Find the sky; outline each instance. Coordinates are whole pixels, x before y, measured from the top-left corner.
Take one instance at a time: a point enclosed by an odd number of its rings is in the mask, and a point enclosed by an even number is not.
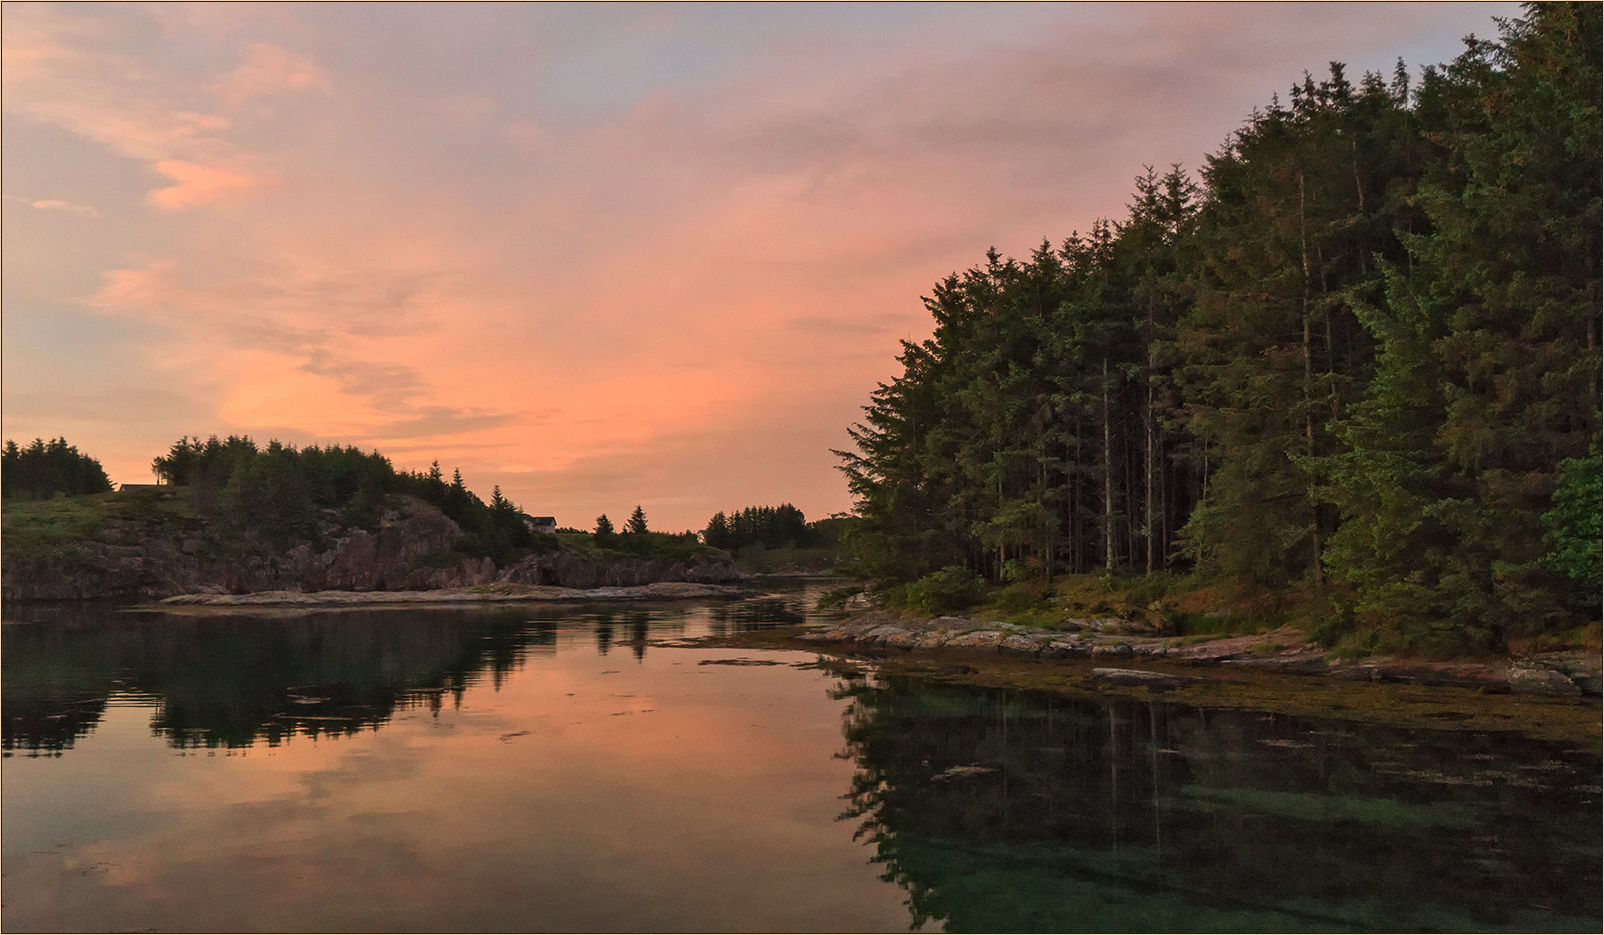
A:
[[[121,483],[151,483],[150,462],[181,436],[248,434],[258,440],[379,449],[400,469],[454,468],[487,501],[494,484],[523,509],[582,529],[642,506],[653,529],[701,529],[714,512],[791,502],[813,520],[851,507],[835,455],[877,384],[897,376],[900,342],[930,335],[922,299],[943,276],[981,264],[988,247],[1014,257],[1124,212],[1143,166],[1198,168],[1256,108],[1339,60],[1350,75],[1444,62],[1519,9],[1508,3],[1340,4],[63,4],[3,4],[3,425],[5,438],[65,437]]]

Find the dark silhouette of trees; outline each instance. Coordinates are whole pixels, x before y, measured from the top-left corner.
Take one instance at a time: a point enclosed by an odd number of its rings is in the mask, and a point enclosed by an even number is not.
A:
[[[20,448],[14,440],[5,440],[0,460],[0,491],[6,499],[36,499],[47,498],[59,493],[70,495],[99,493],[112,490],[111,482],[97,460],[80,452],[60,437],[49,442],[36,438],[27,448]]]
[[[626,525],[626,532],[632,534],[644,534],[648,532],[646,517],[641,506],[637,505],[634,509]]]
[[[812,533],[801,510],[788,503],[775,507],[751,507],[726,515],[720,512],[710,519],[703,535],[707,544],[719,549],[732,549],[760,543],[767,548],[787,548],[806,547],[812,544]]]

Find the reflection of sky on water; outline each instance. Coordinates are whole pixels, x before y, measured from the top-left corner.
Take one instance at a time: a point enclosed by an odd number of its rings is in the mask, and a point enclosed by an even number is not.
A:
[[[675,639],[802,620],[827,581],[734,603],[350,612],[249,617],[94,616],[4,628],[4,926],[12,930],[164,929],[395,930],[902,930],[912,922],[955,930],[1476,928],[1589,928],[1599,915],[1599,757],[1511,734],[1409,730],[1118,698],[1081,699],[855,675],[853,667],[818,669],[814,654],[684,648]]]
[[[652,640],[725,633],[802,622],[825,585],[813,583],[745,599],[701,605],[651,604],[488,606],[437,609],[421,615],[405,610],[344,609],[256,612],[220,616],[127,614],[103,607],[42,607],[20,612],[36,624],[5,628],[6,669],[2,745],[6,755],[57,755],[95,728],[110,695],[144,692],[158,699],[151,726],[175,745],[243,747],[256,743],[277,744],[292,736],[345,735],[386,723],[395,710],[459,704],[464,688],[486,678],[494,688],[531,658],[593,649],[603,657],[617,649],[642,663]]]
[[[740,657],[740,652],[659,647],[624,654],[641,622],[640,610],[584,611],[558,626],[493,678],[488,665],[437,706],[400,702],[383,719],[348,735],[286,734],[277,745],[178,747],[151,728],[164,715],[149,699],[115,695],[92,730],[58,757],[5,759],[6,926],[13,930],[60,929],[488,930],[905,929],[904,893],[882,880],[837,814],[852,769],[839,758],[841,701],[831,698],[822,672],[790,666],[812,662],[812,654],[782,654],[780,666],[698,666],[701,660]],[[710,626],[699,611],[673,610],[645,618],[651,639],[694,634]],[[395,647],[375,638],[375,671],[401,674]],[[492,634],[478,633],[489,660],[500,646]],[[606,627],[614,631],[609,653],[599,652]]]

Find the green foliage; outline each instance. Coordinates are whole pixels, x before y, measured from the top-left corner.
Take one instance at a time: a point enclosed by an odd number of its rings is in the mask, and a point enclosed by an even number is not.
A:
[[[97,460],[80,452],[60,437],[49,442],[36,438],[27,448],[20,448],[14,440],[5,440],[0,460],[0,495],[8,500],[48,498],[58,493],[76,495],[99,493],[112,490],[111,482]]]
[[[807,523],[807,539],[813,547],[834,549],[841,545],[848,530],[861,520],[857,517],[841,514],[837,514],[824,519]]]
[[[275,441],[260,456],[238,462],[225,486],[221,500],[223,514],[229,524],[241,530],[260,535],[275,549],[283,550],[313,535],[317,528],[315,507],[304,477],[298,470],[292,453]]]
[[[1560,484],[1553,497],[1554,509],[1542,515],[1545,530],[1544,541],[1550,550],[1544,557],[1546,566],[1574,584],[1577,596],[1596,608],[1604,583],[1601,567],[1604,563],[1604,552],[1601,548],[1601,515],[1604,511],[1601,494],[1604,489],[1604,471],[1599,454],[1595,452],[1590,457],[1567,459],[1560,463]]]
[[[1361,627],[1403,628],[1418,645],[1498,645],[1513,637],[1568,625],[1577,593],[1555,576],[1542,517],[1553,509],[1565,462],[1597,449],[1599,431],[1598,297],[1600,293],[1600,10],[1595,4],[1550,4],[1504,25],[1500,42],[1477,42],[1446,69],[1429,71],[1415,110],[1433,125],[1428,139],[1437,147],[1414,200],[1423,209],[1425,233],[1406,237],[1407,265],[1388,265],[1385,301],[1365,310],[1364,323],[1380,342],[1376,375],[1363,402],[1337,428],[1348,449],[1332,460],[1334,488],[1344,519],[1328,553],[1336,577],[1347,587],[1339,602]]]
[[[888,602],[893,606],[931,615],[955,612],[977,604],[984,594],[984,581],[977,574],[958,566],[950,566],[928,574],[915,581],[892,588],[888,593]]]
[[[1398,647],[1433,653],[1492,646],[1570,625],[1599,606],[1597,450],[1600,438],[1601,144],[1600,5],[1537,4],[1411,90],[1407,69],[1350,82],[1339,64],[1258,111],[1205,163],[1201,189],[1178,168],[1139,175],[1128,215],[1017,260],[989,251],[982,265],[939,281],[925,301],[935,326],[930,340],[902,344],[900,375],[874,391],[841,459],[858,520],[841,538],[865,574],[907,581],[958,564],[1009,583],[1078,573],[1189,572],[1239,603],[1258,601],[1322,616],[1325,637],[1384,630]],[[1122,598],[1126,615],[1161,622],[1183,609]]]
[[[860,585],[847,585],[827,591],[816,600],[816,609],[821,611],[842,610],[849,599],[864,592],[864,587]]]
[[[616,534],[612,523],[605,513],[597,517],[594,532],[595,537],[599,540],[608,540]]]
[[[472,557],[489,557],[502,568],[532,551],[552,551],[562,547],[555,540],[532,533],[518,508],[495,486],[489,505],[469,490],[458,468],[448,484],[437,460],[427,472],[397,472],[383,454],[340,446],[296,448],[273,440],[263,449],[249,436],[230,436],[224,441],[213,435],[204,441],[183,437],[153,463],[153,471],[163,482],[190,489],[215,526],[228,531],[235,539],[221,544],[223,552],[257,546],[280,551],[300,541],[321,542],[325,535],[347,529],[378,530],[395,494],[413,496],[438,508],[464,532],[454,550]]]
[[[998,609],[1007,614],[1021,614],[1029,611],[1046,609],[1048,593],[1044,585],[1038,581],[1026,581],[1009,585],[998,592],[991,601]]]

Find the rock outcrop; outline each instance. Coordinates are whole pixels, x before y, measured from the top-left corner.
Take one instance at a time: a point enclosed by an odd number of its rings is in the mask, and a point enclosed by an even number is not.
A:
[[[183,594],[248,594],[260,592],[383,592],[458,589],[503,582],[585,589],[640,586],[667,581],[718,584],[745,577],[728,562],[704,555],[685,561],[587,557],[570,551],[534,556],[501,571],[490,558],[464,556],[451,550],[463,535],[459,526],[432,505],[404,496],[387,512],[375,531],[349,530],[322,549],[304,543],[280,554],[257,554],[227,561],[209,559],[196,538],[159,526],[111,520],[93,536],[79,539],[44,559],[8,550],[0,574],[0,587],[6,600],[148,600]]]
[[[846,619],[812,627],[802,640],[843,643],[870,650],[926,650],[937,649],[1015,653],[1043,659],[1090,658],[1096,660],[1154,660],[1189,665],[1257,669],[1367,681],[1459,686],[1497,692],[1598,696],[1604,683],[1600,676],[1601,662],[1597,654],[1576,651],[1525,656],[1504,661],[1440,662],[1374,657],[1350,661],[1335,660],[1290,627],[1251,636],[1218,639],[1192,644],[1178,639],[1144,634],[1142,626],[1111,619],[1066,620],[1055,630],[953,616],[928,619],[904,617],[885,611],[872,611]],[[1114,683],[1130,683],[1132,669],[1096,669]]]

